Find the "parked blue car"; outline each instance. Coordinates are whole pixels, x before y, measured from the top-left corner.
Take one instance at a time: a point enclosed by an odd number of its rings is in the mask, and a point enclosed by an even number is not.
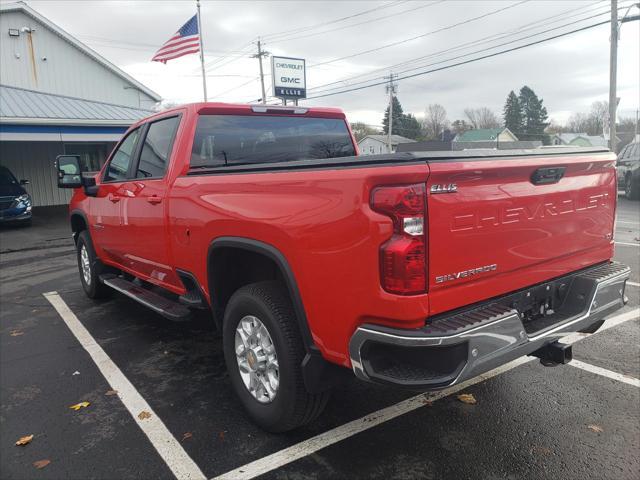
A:
[[[18,181],[11,171],[5,167],[0,166],[0,223],[16,222],[22,224],[30,224],[32,217],[32,201],[30,196],[23,186],[29,184],[28,180],[22,180]]]

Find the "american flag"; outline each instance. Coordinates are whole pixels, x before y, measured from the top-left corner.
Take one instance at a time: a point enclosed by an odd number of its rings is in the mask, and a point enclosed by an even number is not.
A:
[[[188,54],[200,52],[200,43],[198,27],[197,15],[195,15],[183,25],[155,54],[152,60],[164,63],[168,61]]]

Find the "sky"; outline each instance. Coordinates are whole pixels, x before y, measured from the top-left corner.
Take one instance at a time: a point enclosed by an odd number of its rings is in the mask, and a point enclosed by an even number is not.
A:
[[[610,2],[573,0],[477,1],[463,0],[311,1],[202,1],[201,9],[209,101],[252,102],[261,97],[255,41],[261,36],[265,50],[272,54],[306,59],[308,96],[337,92],[382,81],[391,71],[402,76],[432,70],[518,46],[609,19]],[[437,102],[445,107],[449,121],[464,118],[464,108],[489,107],[500,115],[508,92],[528,85],[542,98],[552,120],[563,125],[573,112],[586,112],[594,101],[608,100],[610,26],[606,24],[512,52],[398,81],[397,94],[405,112],[422,118],[426,105]],[[202,100],[202,82],[198,55],[189,55],[164,64],[149,61],[156,50],[196,12],[195,0],[173,1],[32,1],[29,5],[163,97],[169,103],[182,103]],[[640,101],[640,21],[622,24],[618,55],[618,117],[635,117]],[[349,120],[380,126],[388,100],[384,84],[360,90],[301,101],[302,106],[336,106],[346,111]],[[630,0],[618,0],[620,8],[635,4]],[[633,5],[628,15],[640,15],[640,9]],[[268,94],[272,93],[270,75],[265,80]],[[270,74],[270,59],[264,60],[265,73]]]

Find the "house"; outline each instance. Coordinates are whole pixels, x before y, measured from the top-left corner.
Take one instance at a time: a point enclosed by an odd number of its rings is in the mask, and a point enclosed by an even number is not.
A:
[[[519,140],[508,128],[500,127],[499,128],[481,129],[475,129],[466,131],[458,134],[454,137],[453,142],[491,142],[497,144],[501,142],[514,142]]]
[[[161,97],[24,3],[0,4],[0,164],[10,169],[17,178],[30,180],[28,190],[36,207],[67,204],[71,191],[58,188],[52,160],[59,154],[78,154],[88,170],[97,170],[104,162],[114,145],[133,122],[152,113],[152,109]]]
[[[361,139],[358,143],[361,155],[368,155],[386,153],[390,153],[388,147],[388,141],[389,139],[387,135],[367,135]],[[396,152],[399,144],[415,143],[415,140],[410,139],[397,135],[391,134],[391,148],[392,152]]]
[[[605,135],[592,135],[580,134],[568,143],[571,145],[589,147],[587,146],[600,147],[608,147],[609,143],[608,139],[603,136]],[[616,134],[616,143],[618,144],[622,143],[620,137]]]
[[[551,144],[560,146],[561,145],[569,145],[576,137],[581,136],[587,136],[587,133],[556,133],[551,138]]]

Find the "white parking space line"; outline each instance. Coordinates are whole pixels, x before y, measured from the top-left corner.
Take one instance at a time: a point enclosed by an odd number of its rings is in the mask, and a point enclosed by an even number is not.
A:
[[[218,476],[213,480],[248,480],[267,473],[376,426],[422,407],[426,404],[448,396],[534,360],[534,357],[522,357],[475,378],[441,391],[422,394],[413,397],[325,432],[309,439]],[[640,307],[609,318],[596,334],[626,322],[640,317]],[[575,333],[560,339],[564,343],[575,343],[591,334]]]
[[[631,225],[640,226],[640,223],[638,222],[631,222],[627,221],[617,220],[617,223],[622,224],[626,224]]]
[[[616,241],[615,242],[616,245],[631,246],[636,247],[640,247],[640,243],[621,242]]]
[[[632,282],[628,281],[627,280],[626,285],[628,285],[636,287],[640,287],[640,283]]]
[[[50,302],[78,341],[90,356],[113,390],[117,391],[120,399],[138,425],[145,434],[160,456],[178,479],[203,480],[207,478],[155,413],[150,406],[100,346],[56,292],[49,292],[44,294],[45,298]],[[143,411],[149,412],[152,417],[142,420],[137,417]]]
[[[573,359],[568,365],[572,366],[579,369],[605,377],[621,382],[637,387],[640,387],[640,379],[626,375],[621,374],[607,369],[586,363]]]

